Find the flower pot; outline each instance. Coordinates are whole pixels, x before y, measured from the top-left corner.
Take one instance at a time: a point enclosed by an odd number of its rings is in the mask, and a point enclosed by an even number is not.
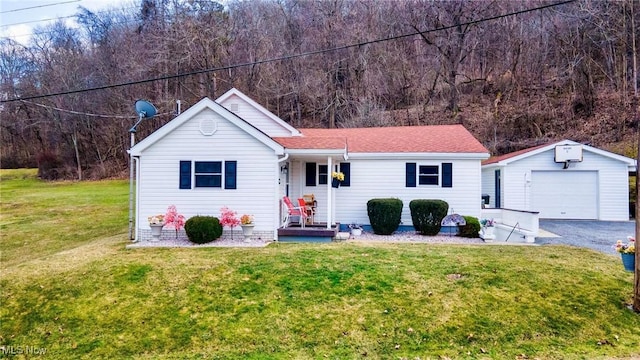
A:
[[[635,271],[635,254],[633,253],[621,253],[621,256],[623,264],[625,270],[631,272]]]
[[[488,226],[490,227],[483,227],[484,234],[487,236],[494,236],[494,227],[492,226]]]
[[[253,234],[254,224],[243,224],[245,225],[241,225],[244,237],[244,241],[247,242],[249,242],[252,235]]]
[[[351,229],[351,234],[354,236],[360,236],[362,233],[362,229]]]
[[[340,181],[338,179],[334,178],[332,180],[332,187],[335,188],[339,188],[340,185]]]
[[[478,236],[486,242],[492,242],[494,241],[496,237],[494,233],[494,229],[496,229],[492,226],[483,226]]]
[[[164,224],[150,224],[151,231],[152,237],[151,241],[158,241],[161,239],[160,238]]]

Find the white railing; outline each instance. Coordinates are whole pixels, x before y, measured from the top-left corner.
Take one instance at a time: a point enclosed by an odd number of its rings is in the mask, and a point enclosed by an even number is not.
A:
[[[496,208],[486,208],[481,210],[481,219],[493,219],[495,222],[495,241],[524,242],[534,242],[539,232],[539,212],[510,209]]]

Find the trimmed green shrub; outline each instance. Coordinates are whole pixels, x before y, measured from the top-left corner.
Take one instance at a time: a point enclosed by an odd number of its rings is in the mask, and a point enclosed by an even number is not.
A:
[[[409,205],[410,208],[413,225],[417,232],[424,235],[428,235],[432,236],[436,235],[440,232],[442,219],[447,215],[449,206],[448,203],[442,200],[426,199],[417,199],[411,201]]]
[[[220,223],[218,218],[210,216],[194,216],[187,220],[184,227],[188,238],[192,243],[202,244],[210,242],[217,239],[222,235],[223,229],[222,225]]]
[[[464,216],[466,224],[464,225],[458,226],[459,230],[459,236],[469,238],[475,238],[479,237],[479,233],[481,226],[478,218],[471,216]]]
[[[372,199],[367,202],[367,210],[370,223],[375,234],[384,235],[390,235],[399,227],[401,220],[401,216],[403,205],[402,200],[395,198],[375,198],[377,199]]]

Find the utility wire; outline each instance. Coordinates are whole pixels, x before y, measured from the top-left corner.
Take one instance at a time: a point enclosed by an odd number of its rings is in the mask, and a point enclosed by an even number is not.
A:
[[[13,26],[33,23],[54,21],[59,20],[78,17],[82,15],[77,13],[72,15],[63,16],[52,18],[36,20],[21,22],[9,24],[0,24],[0,28]],[[123,7],[121,8],[113,8],[106,10],[94,11],[88,10],[90,9],[84,8],[84,9],[95,15],[99,15],[107,13],[111,13],[115,10],[116,11],[134,9],[137,7]],[[15,36],[26,36],[31,34],[24,34],[22,35],[17,35]]]
[[[77,115],[81,115],[90,117],[107,118],[114,119],[112,118],[125,119],[136,119],[139,117],[137,116],[113,115],[109,115],[89,113],[70,110],[60,108],[37,103],[25,100],[22,100],[22,102],[48,109]],[[170,115],[174,112],[166,112],[164,113],[157,114],[154,116],[159,116]]]
[[[61,2],[56,3],[40,5],[10,10],[0,11],[0,14],[4,13],[15,12],[39,8],[52,6],[77,2],[79,2],[82,0],[73,0],[69,1]]]
[[[394,40],[396,40],[418,35],[451,29],[456,27],[472,25],[541,10],[555,7],[578,1],[576,0],[568,0],[561,2],[537,7],[471,21],[459,24],[451,25],[423,31],[417,31],[396,36],[378,39],[352,44],[302,53],[255,61],[199,70],[195,71],[140,80],[81,89],[72,90],[55,93],[2,100],[0,103],[8,103],[23,100],[29,100],[57,96],[122,87],[178,78],[206,73],[264,64],[267,63],[293,59],[353,48]]]
[[[48,34],[58,32],[55,30],[48,30],[46,31],[38,31],[30,33],[21,34],[6,36],[0,36],[0,39],[8,39],[12,40],[19,37],[32,36],[37,35]],[[115,21],[108,24],[114,26],[115,26],[123,24],[128,24],[137,22],[137,20],[135,19],[129,19],[131,20],[121,21]],[[68,16],[71,17],[76,17],[79,15],[74,15],[72,16]],[[50,19],[52,20],[63,19],[61,18],[57,18],[55,19]],[[77,28],[72,28],[75,29]]]
[[[75,15],[72,15],[46,19],[29,21],[4,25],[0,25],[0,28],[39,22],[54,21],[71,18],[77,18],[81,15],[76,13]],[[7,39],[15,41],[16,38],[38,35],[54,33],[57,32],[54,30],[50,30],[46,31],[39,31],[21,34],[10,35],[4,36],[0,36],[0,39]],[[134,9],[137,7],[123,7],[121,8],[117,8],[106,10],[94,11],[88,10],[92,13],[96,15],[100,15],[106,13],[110,13],[115,10],[116,11]],[[112,22],[109,24],[116,26],[116,25],[132,23],[136,22],[136,18],[124,21]],[[75,0],[78,1],[83,1],[81,0]]]
[[[71,15],[67,16],[59,17],[46,19],[27,21],[17,23],[7,24],[0,25],[0,29],[2,27],[7,27],[20,25],[34,23],[51,21],[60,20],[64,19],[77,17],[77,15]]]

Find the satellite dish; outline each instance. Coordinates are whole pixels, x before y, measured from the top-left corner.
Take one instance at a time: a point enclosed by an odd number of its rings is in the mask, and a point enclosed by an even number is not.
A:
[[[157,114],[157,110],[154,105],[147,101],[143,100],[137,100],[135,103],[135,109],[139,116],[139,119],[129,131],[132,134],[136,132],[136,127],[146,118],[151,118]],[[132,142],[132,148],[133,146],[133,140]]]
[[[141,118],[149,118],[154,116],[157,114],[157,110],[154,105],[147,101],[143,100],[137,100],[135,104],[135,108],[137,113],[138,113]]]

